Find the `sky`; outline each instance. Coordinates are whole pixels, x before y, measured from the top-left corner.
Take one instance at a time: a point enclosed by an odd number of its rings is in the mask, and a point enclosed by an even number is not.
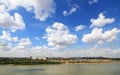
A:
[[[120,1],[118,0],[43,0],[0,0],[0,57],[27,57],[31,56],[34,57],[120,57],[120,5]]]

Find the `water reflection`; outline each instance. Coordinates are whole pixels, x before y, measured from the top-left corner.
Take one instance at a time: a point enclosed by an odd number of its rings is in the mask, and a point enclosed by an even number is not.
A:
[[[120,63],[116,64],[70,64],[54,65],[46,65],[30,66],[0,66],[0,75],[120,75]]]
[[[24,72],[28,71],[32,72],[39,71],[44,71],[46,69],[36,68],[31,68],[27,69],[18,69],[16,70],[15,68],[14,72]]]

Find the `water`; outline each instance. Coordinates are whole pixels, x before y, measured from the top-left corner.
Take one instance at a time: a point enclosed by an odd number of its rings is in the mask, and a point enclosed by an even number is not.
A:
[[[112,64],[69,64],[53,65],[41,65],[25,66],[21,66],[7,65],[8,66],[2,65],[0,67],[0,75],[120,75],[120,63],[114,63]]]

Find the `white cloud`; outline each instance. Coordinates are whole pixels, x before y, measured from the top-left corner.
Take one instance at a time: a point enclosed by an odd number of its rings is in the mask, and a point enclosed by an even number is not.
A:
[[[88,42],[95,42],[102,43],[102,41],[105,41],[110,42],[116,39],[117,38],[117,34],[120,33],[120,30],[116,29],[118,28],[113,28],[112,30],[104,31],[104,33],[102,28],[94,28],[91,33],[88,34],[84,34],[82,40],[82,41],[87,43]]]
[[[96,19],[93,18],[90,20],[92,24],[91,25],[90,27],[101,27],[107,25],[105,24],[110,24],[114,22],[116,20],[113,18],[107,18],[102,14],[104,13],[100,13],[98,18]]]
[[[0,39],[0,50],[2,50],[9,51],[11,47],[11,43],[7,43],[3,40]]]
[[[5,5],[0,5],[0,13],[3,12],[7,11]]]
[[[70,50],[66,50],[60,53],[58,53],[59,56],[68,57],[101,57],[99,56],[104,57],[120,57],[119,52],[120,54],[120,50],[118,49],[116,50],[112,50],[108,48],[98,48],[94,47],[89,49],[84,49]]]
[[[23,53],[23,56],[27,56],[30,55],[30,49],[31,51],[30,47],[32,44],[31,40],[28,38],[21,38],[21,39],[17,44],[17,45],[10,49],[12,50],[9,52],[15,53],[13,54],[18,53],[16,54],[20,53]]]
[[[99,1],[97,0],[91,0],[88,2],[91,6],[91,4],[96,3]]]
[[[13,38],[8,32],[4,31],[2,33],[2,37],[5,37],[3,38],[5,39],[1,38],[0,41],[0,56],[7,57],[27,57],[31,56],[36,57],[48,57],[46,56],[51,57],[94,57],[92,56],[96,57],[100,56],[107,57],[120,57],[120,49],[113,50],[108,48],[99,48],[96,46],[92,48],[88,49],[80,49],[70,50],[66,49],[62,50],[57,50],[54,48],[50,48],[46,46],[39,46],[31,47],[32,43],[30,39],[28,38],[22,38],[14,45],[16,46],[13,46],[13,42],[12,41],[8,42],[6,42],[6,40],[10,40],[10,39],[6,39],[11,37],[11,40]],[[68,39],[70,41],[74,38],[63,38],[63,36],[68,35],[76,36],[69,33],[67,32],[69,31],[66,26],[60,23],[54,23],[52,27],[51,26],[49,30],[45,29],[49,32],[46,34],[49,34],[50,38],[57,39],[59,37],[59,39],[58,40],[65,39]],[[113,30],[107,31],[106,30],[103,34],[105,35],[102,37],[107,38],[111,38],[111,35],[115,35],[116,37],[116,33],[117,35],[119,31],[120,33],[120,30],[118,30],[115,28],[111,29]],[[57,40],[53,40],[51,40],[56,42],[54,42],[56,47],[58,45],[63,46],[63,45],[57,43],[57,45],[56,43],[57,41]],[[56,34],[57,35],[57,34],[61,36],[55,36],[53,36],[55,37],[51,36]],[[63,44],[65,45],[68,46],[68,43]],[[97,31],[96,35],[98,33]],[[63,34],[58,34],[61,33]],[[98,30],[100,30],[99,28]]]
[[[11,46],[13,42],[14,43],[18,42],[18,37],[12,37],[10,33],[6,31],[2,31],[2,33],[0,37],[0,50],[6,50],[7,51],[11,50]]]
[[[13,46],[13,41],[5,42],[9,40],[11,40],[6,38],[10,38],[12,39],[13,37],[7,32],[3,31],[2,38],[0,38],[0,56],[7,57],[27,57],[31,56],[36,57],[48,57],[46,56],[51,57],[81,57],[85,56],[86,57],[94,56],[98,57],[96,56],[111,57],[120,57],[120,49],[112,50],[108,48],[101,48],[95,47],[88,49],[67,50],[67,49],[60,51],[62,50],[57,50],[54,48],[50,48],[46,46],[39,46],[31,47],[32,45],[32,43],[30,39],[28,38],[22,38],[17,42]],[[68,29],[65,28],[68,28],[64,25],[60,23],[56,23],[51,27],[50,28],[52,29],[45,30],[50,31],[46,34],[48,35],[49,33],[49,38],[57,39],[59,40],[64,39],[69,39],[67,40],[72,41],[73,37],[67,38],[69,37],[63,38],[66,34],[67,37],[69,35],[74,36],[76,35],[73,35],[69,33],[68,34]],[[104,33],[106,36],[110,36],[110,34],[108,33],[112,32],[111,34],[115,33],[115,35],[116,33],[117,35],[115,27],[114,29],[110,30],[112,31],[107,31]],[[59,45],[62,46],[64,45],[58,44],[57,40],[51,40],[56,42],[53,43],[57,44],[55,46]],[[69,44],[73,44],[67,41],[64,42],[68,42],[63,44],[66,46]],[[53,37],[52,35],[56,35],[54,34],[58,35]],[[60,36],[58,36],[59,34]],[[3,38],[4,36],[4,40]],[[59,39],[57,38],[59,37]],[[51,42],[50,40],[49,42]],[[60,34],[61,33],[63,34]]]
[[[114,50],[107,48],[100,48],[95,47],[85,50],[81,50],[79,52],[77,49],[76,54],[77,52],[78,51],[78,54],[76,55],[80,54],[79,57],[81,55],[82,56],[95,57],[101,57],[99,56],[104,57],[120,57],[119,52],[120,54],[120,50],[119,49],[115,50]],[[116,52],[116,53],[115,54],[115,52]]]
[[[21,15],[19,13],[15,13],[14,16],[9,16],[11,15],[7,12],[0,12],[0,27],[6,29],[6,28],[9,29],[14,32],[19,29],[24,29],[25,28],[25,24],[23,20]]]
[[[78,6],[76,5],[75,5],[70,9],[69,13],[68,11],[63,11],[63,15],[66,16],[70,15],[76,11],[77,11]]]
[[[35,15],[36,19],[38,19],[42,21],[46,20],[46,18],[50,17],[52,13],[53,14],[55,10],[55,5],[54,0],[43,0],[45,1],[41,0],[21,0],[23,1],[19,0],[0,0],[0,3],[4,4],[8,9],[9,10],[14,10],[18,8],[16,7],[22,7],[26,9],[28,11],[33,11]]]
[[[75,27],[75,31],[83,30],[82,29],[86,26],[82,25],[77,26]]]
[[[19,45],[20,46],[27,47],[31,45],[32,43],[29,38],[22,38],[19,42],[18,46]]]
[[[28,38],[22,38],[19,40],[18,41],[18,37],[14,37],[10,35],[12,34],[8,33],[10,32],[2,31],[2,35],[0,37],[0,48],[1,50],[12,51],[16,51],[16,50],[20,51],[24,50],[23,51],[27,49],[31,46],[32,43],[30,39]]]
[[[10,57],[10,56],[15,57],[27,57],[31,56],[36,57],[94,57],[92,56],[97,57],[101,56],[104,57],[120,57],[120,49],[113,50],[108,48],[99,48],[95,47],[88,49],[82,49],[68,50],[67,49],[65,50],[60,51],[62,50],[56,50],[48,49],[50,48],[43,46],[45,47],[37,46],[35,47],[34,47],[28,50],[24,49],[25,50],[17,50],[19,49],[13,50],[1,50],[1,47],[0,50],[0,56],[7,57],[7,56]]]
[[[52,46],[56,48],[63,48],[64,47],[72,44],[75,43],[76,39],[77,41],[77,36],[72,34],[71,35],[68,29],[64,24],[56,22],[56,23],[53,24],[51,28],[50,25],[46,30],[46,36],[43,37],[46,38],[48,42],[48,46]]]
[[[18,37],[11,37],[11,34],[9,32],[3,31],[2,30],[2,35],[0,36],[0,40],[4,40],[16,42],[18,41]]]

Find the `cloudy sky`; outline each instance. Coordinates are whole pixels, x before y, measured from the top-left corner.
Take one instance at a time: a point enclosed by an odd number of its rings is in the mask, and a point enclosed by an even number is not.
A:
[[[120,1],[118,0],[43,0],[0,0],[0,57],[27,57],[31,56],[36,57],[72,57],[95,56],[114,57],[120,57],[120,5]]]

